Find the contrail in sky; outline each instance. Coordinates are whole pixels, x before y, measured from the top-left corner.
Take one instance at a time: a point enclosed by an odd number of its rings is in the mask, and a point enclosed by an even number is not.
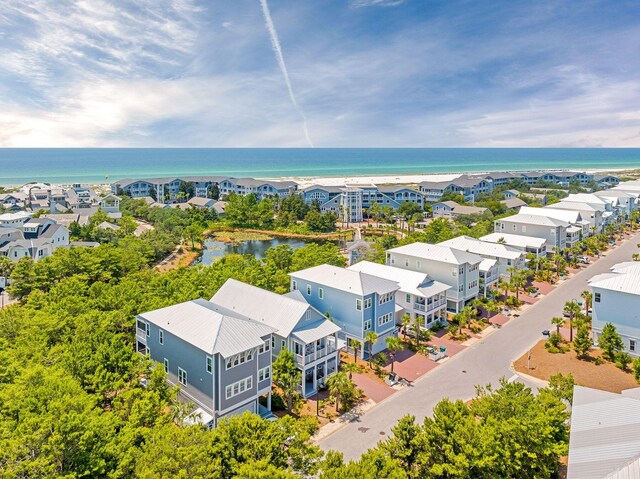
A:
[[[309,134],[307,120],[303,110],[299,105],[295,97],[284,59],[282,51],[275,27],[272,20],[267,2],[267,0],[260,0],[266,26],[269,33],[273,49],[286,84],[290,98],[294,106],[302,117],[304,133],[307,141],[311,147],[314,147]]]

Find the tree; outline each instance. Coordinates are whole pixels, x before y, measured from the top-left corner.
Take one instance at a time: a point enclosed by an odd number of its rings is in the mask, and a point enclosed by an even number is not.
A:
[[[294,354],[283,348],[272,365],[274,384],[281,389],[286,399],[288,412],[292,410],[294,400],[299,394],[299,389],[301,386],[301,372],[297,369]]]
[[[556,395],[560,399],[565,400],[568,404],[572,404],[575,381],[573,376],[570,372],[566,377],[560,373],[558,373],[549,377],[548,387],[549,391]]]
[[[402,342],[395,336],[390,336],[386,338],[386,345],[390,352],[391,358],[391,372],[394,373],[394,365],[397,352],[402,350],[403,348]]]
[[[352,363],[345,363],[341,366],[341,370],[346,373],[348,373],[349,380],[350,379],[352,379],[352,374],[355,373],[360,373],[362,370],[362,368],[354,362]]]
[[[640,356],[634,359],[632,365],[634,376],[637,381],[640,381]]]
[[[357,391],[355,385],[347,376],[344,372],[337,372],[328,378],[327,383],[327,387],[330,395],[336,399],[336,410],[340,411],[340,405],[342,402],[343,409],[347,409],[357,397]]]
[[[563,311],[568,317],[569,321],[570,332],[570,336],[569,341],[572,342],[573,340],[573,320],[581,314],[581,310],[579,305],[574,301],[570,301],[565,303]]]
[[[590,291],[586,290],[581,293],[581,297],[585,300],[585,312],[588,312],[592,305],[592,294]]]
[[[369,366],[371,369],[372,357],[373,356],[372,351],[373,345],[377,343],[378,337],[378,335],[373,331],[368,331],[365,335],[365,339],[364,337],[365,342],[368,346],[368,352]]]
[[[606,323],[598,339],[598,345],[603,351],[605,358],[612,361],[615,359],[616,353],[622,350],[623,346],[623,342],[614,325],[610,323]]]
[[[587,357],[590,349],[593,344],[593,342],[589,335],[589,331],[586,324],[581,324],[578,328],[576,336],[573,342],[573,346],[578,358],[582,358]]]
[[[118,225],[122,234],[126,236],[134,234],[138,226],[138,225],[134,218],[130,216],[126,215],[119,220]]]
[[[563,327],[565,323],[565,319],[562,317],[553,317],[551,321],[552,324],[557,328],[556,332],[559,337],[560,335],[560,327]]]
[[[408,327],[411,323],[411,318],[410,314],[406,313],[401,317],[401,326],[405,340],[407,336],[407,329]]]
[[[196,224],[191,224],[193,225],[188,226],[185,231],[185,235],[189,240],[191,242],[191,246],[192,250],[195,249],[195,242],[201,242],[204,229],[200,226]]]
[[[354,351],[354,364],[355,362],[356,364],[359,351],[362,347],[362,343],[359,340],[351,339],[349,341],[351,349],[352,347]]]

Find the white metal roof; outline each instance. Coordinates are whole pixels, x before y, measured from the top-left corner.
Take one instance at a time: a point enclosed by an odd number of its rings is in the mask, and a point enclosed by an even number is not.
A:
[[[524,254],[523,252],[503,244],[486,242],[478,239],[463,235],[440,243],[438,244],[447,246],[483,256],[483,255],[490,256],[497,258],[503,258],[515,260],[521,258]]]
[[[582,219],[579,211],[575,210],[558,210],[551,208],[544,207],[540,208],[530,207],[522,207],[519,212],[521,214],[542,216],[558,220],[569,223],[576,223]]]
[[[606,273],[595,276],[588,281],[589,285],[593,288],[597,288],[637,295],[640,295],[640,271],[634,268],[629,268],[627,269],[623,269],[619,272]]]
[[[492,233],[479,238],[481,241],[493,243],[499,243],[502,238],[504,240],[505,244],[525,248],[534,248],[538,249],[546,244],[546,239],[544,238],[520,235],[516,235],[505,233]]]
[[[591,212],[602,211],[587,203],[574,202],[562,200],[560,202],[548,205],[544,208],[567,210],[579,211],[577,212],[586,211]]]
[[[477,254],[470,253],[439,244],[430,244],[419,242],[414,243],[398,247],[388,250],[389,252],[412,256],[450,264],[461,265],[466,263],[475,264],[479,264],[483,259]]]
[[[640,453],[640,400],[632,397],[579,386],[575,386],[573,398],[567,479],[601,479],[629,465]]]
[[[297,278],[362,296],[374,293],[383,294],[398,290],[399,286],[396,282],[352,270],[324,264],[288,274],[293,278]]]
[[[33,215],[32,214],[24,211],[18,211],[20,212],[12,213],[8,213],[0,214],[0,221],[11,221],[20,220],[24,219],[29,218]]]
[[[267,325],[275,329],[278,335],[287,338],[304,318],[309,310],[307,321],[313,321],[326,319],[322,314],[310,306],[307,302],[295,299],[287,295],[281,295],[229,278],[210,300],[215,306],[219,306],[253,320]]]
[[[255,321],[215,311],[215,305],[203,299],[197,299],[156,310],[140,314],[139,317],[153,324],[177,337],[210,354],[218,353],[225,357],[259,346],[263,343],[262,337],[273,332],[273,328]]]
[[[570,194],[564,199],[567,201],[593,204],[600,205],[605,205],[606,201],[599,197],[593,194],[587,193],[578,193],[576,194]]]
[[[625,262],[619,263],[611,267],[611,271],[618,273],[634,271],[640,272],[640,262],[632,261]]]
[[[304,344],[309,344],[320,339],[339,332],[341,328],[326,318],[319,320],[301,325],[293,331],[292,335],[301,340]]]
[[[483,272],[488,272],[496,265],[497,261],[493,259],[483,259],[480,264],[479,266],[479,270]]]
[[[556,219],[548,215],[527,214],[520,213],[497,220],[506,222],[526,224],[556,227],[560,226],[566,228],[569,224],[569,222]],[[555,210],[546,210],[550,212]],[[522,207],[526,209],[530,207]]]
[[[450,286],[432,279],[425,273],[417,272],[400,268],[367,261],[361,261],[349,267],[348,270],[359,271],[371,275],[387,279],[398,283],[401,292],[427,298],[446,291],[451,288]]]

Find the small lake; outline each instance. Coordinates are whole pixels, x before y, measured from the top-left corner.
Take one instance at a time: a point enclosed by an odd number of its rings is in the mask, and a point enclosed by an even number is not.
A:
[[[263,258],[267,250],[270,248],[282,245],[288,245],[295,249],[305,246],[307,243],[303,240],[291,238],[275,238],[267,240],[250,240],[234,243],[229,243],[212,240],[206,240],[204,244],[205,246],[201,261],[203,265],[210,265],[218,259],[230,254],[239,254],[243,255],[248,254],[252,255],[259,259]]]

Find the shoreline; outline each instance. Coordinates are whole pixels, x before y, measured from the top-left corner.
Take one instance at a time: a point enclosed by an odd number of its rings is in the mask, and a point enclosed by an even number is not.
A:
[[[312,185],[331,186],[360,185],[369,185],[373,184],[380,185],[388,184],[401,185],[410,185],[419,183],[423,181],[449,181],[463,175],[484,175],[493,173],[535,171],[547,172],[562,171],[583,171],[587,173],[613,173],[640,171],[640,167],[636,168],[617,168],[592,168],[582,169],[560,168],[552,168],[501,170],[430,173],[409,173],[374,175],[323,176],[319,175],[309,175],[274,177],[255,176],[254,179],[269,181],[295,181],[301,189]],[[52,183],[40,181],[34,181],[29,183],[19,184],[0,184],[0,186],[10,190],[19,190],[31,184],[47,185],[51,187],[68,187],[78,182]],[[110,188],[111,183],[81,182],[80,184],[92,187]],[[185,174],[172,176],[195,176],[193,175]],[[157,177],[154,175],[147,175],[148,178]],[[207,176],[218,176],[216,175],[203,175]]]

